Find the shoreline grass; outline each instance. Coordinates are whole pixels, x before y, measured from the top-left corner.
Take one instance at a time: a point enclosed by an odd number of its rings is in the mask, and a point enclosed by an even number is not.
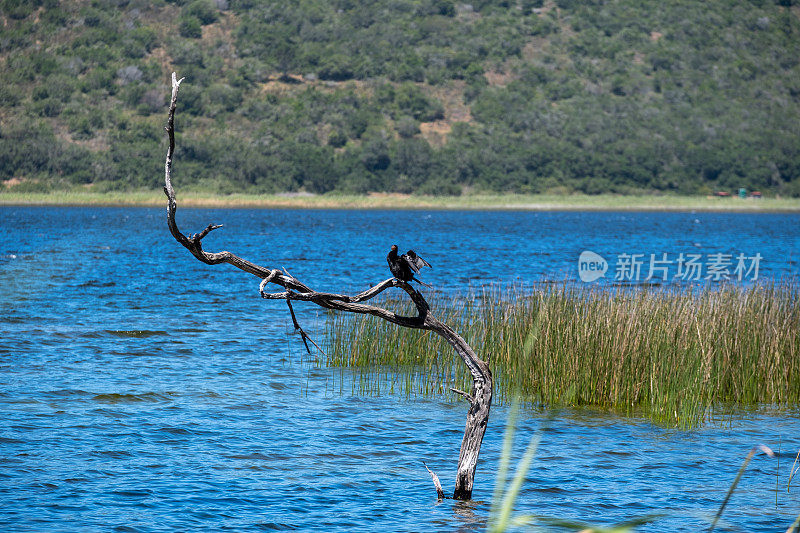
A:
[[[625,415],[643,416],[662,425],[687,428],[696,427],[716,414],[714,409],[733,409],[769,406],[788,408],[800,404],[800,295],[796,284],[744,287],[620,290],[612,288],[582,288],[561,284],[538,289],[485,287],[465,297],[435,293],[429,296],[430,308],[469,342],[489,363],[495,379],[495,400],[505,403],[518,396],[527,404],[549,408],[586,406]],[[472,383],[463,364],[441,338],[431,332],[409,331],[372,318],[332,313],[326,325],[323,365],[350,369],[355,393],[389,393],[449,397],[449,387],[468,390]],[[406,302],[388,297],[381,303],[402,313],[413,313]]]
[[[790,198],[724,198],[700,196],[640,195],[546,195],[478,194],[453,197],[390,194],[352,195],[327,194],[323,195],[279,194],[268,195],[246,194],[219,195],[207,192],[190,190],[179,194],[178,201],[181,207],[226,208],[289,208],[312,209],[430,209],[453,210],[524,210],[547,211],[571,210],[604,211],[710,211],[733,212],[800,212],[800,199]],[[129,206],[162,207],[166,201],[161,190],[143,190],[127,192],[104,192],[75,190],[40,193],[26,193],[0,190],[0,205],[53,206]]]

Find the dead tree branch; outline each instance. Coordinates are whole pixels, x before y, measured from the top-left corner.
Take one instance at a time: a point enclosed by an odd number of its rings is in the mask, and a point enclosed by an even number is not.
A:
[[[423,460],[423,464],[431,477],[435,487],[437,491],[437,497],[439,501],[444,500],[444,494],[442,486],[440,481],[438,477],[427,465]]]
[[[308,354],[312,353],[311,352],[308,344],[309,340],[324,356],[324,351],[317,344],[313,339],[311,339],[299,324],[298,322],[291,303],[291,299],[287,297],[286,302],[289,309],[295,331],[300,333],[303,342]]]
[[[356,295],[339,294],[316,291],[284,270],[272,269],[252,263],[228,251],[212,252],[205,251],[202,246],[202,239],[222,225],[210,224],[201,232],[188,237],[179,230],[176,220],[177,203],[171,180],[173,155],[175,147],[174,122],[178,94],[181,82],[173,72],[172,77],[172,92],[166,129],[170,141],[165,164],[165,182],[164,191],[167,197],[167,220],[169,229],[174,238],[199,260],[210,265],[226,263],[261,279],[259,291],[263,299],[286,300],[291,313],[295,329],[299,330],[308,350],[306,339],[311,340],[298,324],[291,305],[292,301],[310,302],[326,309],[374,316],[402,327],[433,331],[445,338],[465,363],[473,378],[473,389],[471,393],[454,390],[468,401],[470,405],[460,453],[453,499],[471,499],[475,472],[479,453],[488,420],[492,397],[493,381],[491,372],[486,362],[480,359],[466,341],[448,326],[431,314],[429,306],[423,295],[408,283],[394,278],[388,279]],[[404,316],[387,309],[366,303],[390,288],[401,288],[416,306],[417,316]],[[283,291],[272,293],[264,291],[268,283],[283,287]],[[439,478],[429,470],[436,484]],[[441,493],[441,485],[437,484],[437,493]]]

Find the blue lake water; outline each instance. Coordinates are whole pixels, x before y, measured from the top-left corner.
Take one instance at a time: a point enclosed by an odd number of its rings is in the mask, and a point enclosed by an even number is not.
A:
[[[209,266],[199,263],[168,234],[163,209],[1,207],[0,216],[0,527],[16,531],[300,530],[305,531],[478,531],[485,528],[508,408],[495,405],[481,453],[472,502],[437,501],[422,460],[436,470],[450,493],[467,409],[463,403],[411,397],[356,397],[334,385],[340,371],[316,367],[293,334],[285,304],[258,299],[258,281],[227,265]],[[696,255],[706,271],[713,260],[733,278],[739,254],[749,268],[758,255],[758,281],[797,278],[800,255],[800,215],[772,214],[387,211],[185,210],[177,212],[183,231],[198,231],[211,222],[226,224],[205,240],[208,250],[228,249],[262,265],[285,268],[315,288],[333,291],[356,291],[389,277],[384,258],[391,243],[416,250],[434,266],[422,278],[442,289],[456,291],[469,284],[577,280],[579,254],[588,249],[608,261],[608,273],[595,283],[634,282],[647,278],[651,253],[674,279],[680,255]],[[646,421],[584,411],[558,411],[550,423],[516,506],[518,511],[606,525],[654,512],[671,512],[671,516],[641,531],[698,531],[716,511],[749,449],[759,443],[780,451],[778,460],[756,455],[722,517],[742,531],[784,531],[800,512],[800,478],[787,489],[789,469],[800,447],[800,411],[778,412],[765,408],[689,432],[659,428]],[[544,414],[525,412],[518,423],[516,458],[544,419]],[[638,279],[615,279],[625,256],[642,255]],[[296,304],[302,322],[313,332],[323,326],[318,311]],[[754,282],[751,268],[740,283]]]

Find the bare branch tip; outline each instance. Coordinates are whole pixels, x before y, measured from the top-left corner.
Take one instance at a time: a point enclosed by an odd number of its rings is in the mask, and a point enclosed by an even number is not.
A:
[[[422,461],[433,482],[435,487],[437,491],[437,496],[439,501],[444,500],[444,494],[442,486],[440,481],[438,477],[427,465],[424,461]]]
[[[178,81],[177,77],[176,72],[172,72],[172,76],[171,77],[173,86],[176,87],[180,86],[180,85],[185,79],[185,77],[181,77]]]

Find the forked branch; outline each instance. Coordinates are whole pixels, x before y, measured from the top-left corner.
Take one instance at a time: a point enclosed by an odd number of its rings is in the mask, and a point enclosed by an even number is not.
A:
[[[165,183],[164,190],[167,197],[167,218],[168,226],[173,237],[199,260],[209,265],[227,263],[260,279],[259,292],[264,299],[285,300],[291,313],[295,329],[299,331],[308,350],[307,340],[311,340],[298,324],[290,302],[297,301],[311,302],[323,308],[346,312],[372,315],[402,327],[433,331],[445,338],[466,364],[473,378],[473,389],[471,393],[454,390],[468,401],[470,405],[459,460],[454,499],[470,499],[478,456],[488,420],[492,396],[493,380],[487,363],[479,358],[466,341],[454,331],[431,314],[429,306],[423,295],[408,283],[395,278],[390,278],[358,294],[350,295],[315,291],[285,270],[272,269],[252,263],[228,251],[212,252],[205,251],[202,246],[202,239],[222,225],[210,224],[203,230],[188,237],[179,230],[176,220],[177,203],[171,180],[172,165],[175,146],[174,121],[179,90],[182,80],[172,73],[172,90],[166,131],[170,140],[165,165]],[[417,316],[404,316],[387,309],[367,303],[385,290],[396,287],[404,290],[416,307]],[[285,290],[273,293],[264,291],[268,284],[280,286]],[[437,487],[437,493],[441,494],[441,487],[436,476],[429,470]]]

